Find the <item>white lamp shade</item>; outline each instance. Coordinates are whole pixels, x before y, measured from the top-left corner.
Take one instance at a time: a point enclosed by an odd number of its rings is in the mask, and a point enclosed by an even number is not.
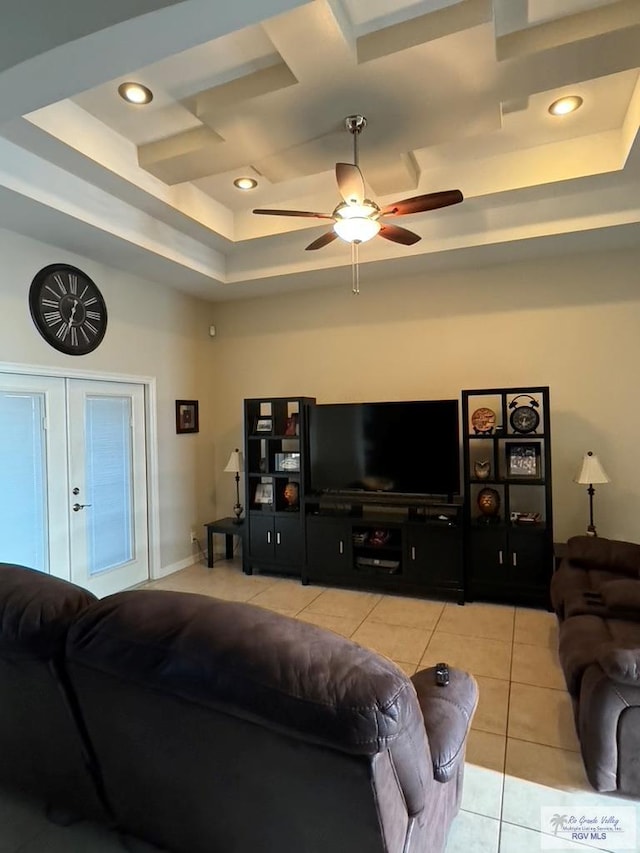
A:
[[[587,485],[609,483],[610,479],[602,467],[596,455],[589,451],[584,455],[581,466],[579,470],[574,478],[574,482]]]
[[[234,473],[238,473],[243,472],[243,459],[241,451],[237,447],[230,455],[229,460],[224,470],[225,472]]]

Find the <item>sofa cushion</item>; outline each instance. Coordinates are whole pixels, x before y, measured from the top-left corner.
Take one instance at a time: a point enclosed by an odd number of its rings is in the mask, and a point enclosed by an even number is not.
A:
[[[53,658],[63,651],[67,630],[72,619],[96,599],[90,592],[64,581],[32,569],[11,564],[0,563],[0,652],[5,654],[32,655],[43,658]]]
[[[575,698],[579,695],[582,677],[587,667],[596,662],[600,648],[605,647],[611,638],[605,622],[602,618],[592,615],[578,615],[564,621],[559,627],[559,656],[569,693]]]
[[[568,539],[568,560],[574,564],[588,568],[597,568],[607,572],[613,572],[632,577],[640,578],[640,544],[589,536],[576,536]]]
[[[565,559],[551,577],[551,600],[554,610],[561,619],[584,614],[591,614],[598,615],[603,613],[603,607],[599,594],[604,584],[618,580],[630,580],[628,575],[617,573],[599,568],[588,568],[577,563]]]
[[[87,667],[139,684],[143,688],[169,694],[266,725],[280,731],[356,754],[372,755],[388,747],[406,731],[424,729],[412,683],[394,663],[346,639],[309,624],[249,604],[221,601],[207,596],[156,590],[138,590],[111,595],[90,607],[75,624],[69,636],[66,655],[71,665]]]
[[[607,611],[620,618],[624,618],[640,620],[640,580],[630,579],[619,579],[608,581],[602,585],[600,592],[603,603]]]
[[[640,685],[640,646],[625,648],[612,646],[601,649],[598,655],[598,661],[604,670],[611,679],[622,684],[635,685]]]
[[[574,698],[578,696],[584,671],[593,664],[599,663],[611,678],[622,683],[635,683],[635,656],[640,648],[640,622],[631,622],[623,619],[603,618],[592,615],[580,615],[568,619],[561,624],[559,634],[559,655],[569,692]]]

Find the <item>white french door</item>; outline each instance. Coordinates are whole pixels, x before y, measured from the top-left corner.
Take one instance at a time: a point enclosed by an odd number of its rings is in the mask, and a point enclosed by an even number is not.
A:
[[[73,581],[102,596],[146,580],[149,573],[147,517],[144,390],[143,385],[0,373],[0,468],[2,484],[0,491],[0,561],[22,564]]]
[[[144,408],[143,386],[123,383],[67,379],[69,501],[71,579],[100,597],[144,581],[148,576],[147,513]]]

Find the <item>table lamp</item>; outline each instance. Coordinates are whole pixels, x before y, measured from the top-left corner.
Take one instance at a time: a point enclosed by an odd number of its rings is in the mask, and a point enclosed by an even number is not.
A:
[[[610,480],[600,463],[597,456],[590,451],[584,455],[580,469],[574,478],[574,482],[588,486],[587,491],[589,495],[589,524],[587,530],[587,535],[593,536],[597,536],[596,528],[594,524],[593,515],[593,499],[594,491],[593,484],[602,484],[610,482]]]
[[[234,523],[238,524],[242,523],[241,517],[243,510],[239,497],[239,487],[240,473],[243,472],[243,461],[242,454],[237,447],[230,455],[228,462],[224,470],[226,472],[235,473],[236,487],[236,503],[234,507],[235,518]]]

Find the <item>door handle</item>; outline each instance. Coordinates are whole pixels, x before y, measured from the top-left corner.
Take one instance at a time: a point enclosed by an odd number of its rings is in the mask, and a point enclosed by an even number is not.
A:
[[[271,532],[269,531],[267,531],[267,543],[270,544],[271,544]]]
[[[512,564],[515,568],[517,565],[517,553],[515,552],[513,552],[512,559]]]
[[[344,544],[343,540],[339,540],[339,554],[342,555],[344,554]]]
[[[503,554],[502,550],[499,550],[498,553],[498,557],[499,565],[503,565]]]
[[[276,544],[279,545],[281,544],[281,539],[280,532],[277,532],[276,535]]]
[[[92,505],[82,505],[78,503],[75,503],[72,508],[74,512],[78,512],[80,510],[86,508],[84,507],[89,507]]]
[[[415,561],[416,557],[416,551],[415,546],[412,546],[411,549],[411,560],[414,561]]]

